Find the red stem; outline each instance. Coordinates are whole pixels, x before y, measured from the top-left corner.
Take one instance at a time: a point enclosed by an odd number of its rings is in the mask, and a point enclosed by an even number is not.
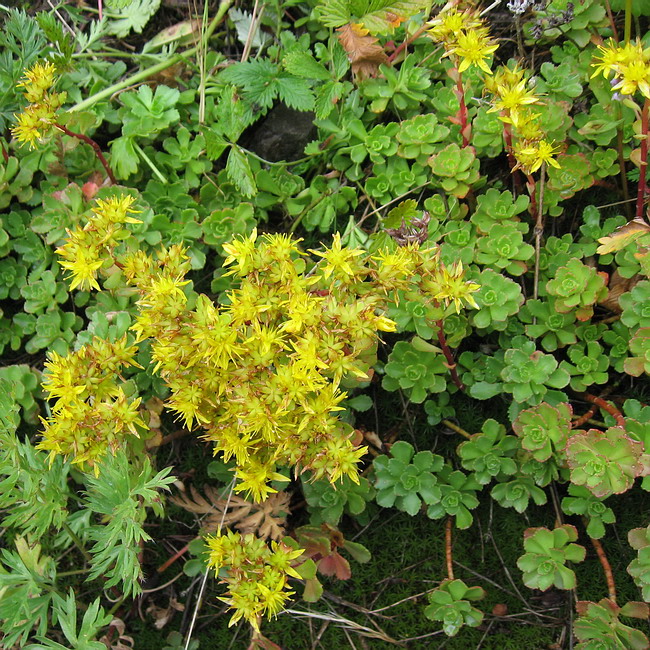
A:
[[[177,552],[157,569],[157,573],[162,573],[177,560],[189,550],[189,544],[187,544]]]
[[[621,412],[613,405],[601,398],[588,393],[584,393],[585,399],[596,405],[611,415],[616,419],[617,425],[623,428],[625,427],[625,419]]]
[[[96,156],[104,168],[112,184],[117,184],[116,179],[98,144],[91,138],[85,135],[71,131],[64,126],[58,123],[54,126],[67,135],[79,139],[92,147]]]
[[[505,122],[503,126],[503,131],[506,151],[511,172],[515,186],[515,189],[517,194],[521,193],[521,178],[519,169],[516,169],[517,163],[512,150],[512,134],[511,125]]]
[[[449,516],[446,522],[445,535],[445,550],[447,574],[449,580],[454,580],[453,566],[452,543],[452,528],[453,518]]]
[[[643,212],[646,190],[647,190],[646,179],[646,175],[648,152],[648,117],[650,106],[650,99],[646,99],[641,114],[641,135],[639,177],[638,193],[637,197],[636,216],[637,219],[643,219]]]
[[[456,93],[460,103],[459,112],[459,118],[461,127],[461,131],[463,147],[468,147],[470,140],[470,134],[468,122],[468,113],[465,101],[461,73],[457,71],[456,87]]]
[[[457,365],[453,356],[453,354],[446,341],[443,328],[444,326],[443,319],[438,319],[437,324],[438,331],[437,334],[439,343],[447,362],[447,367],[449,368],[452,379],[454,383],[460,391],[465,391],[465,387],[457,372]]]
[[[614,578],[611,566],[606,555],[603,547],[599,540],[590,538],[602,566],[608,589],[608,598],[616,605],[616,590]]]
[[[597,407],[594,405],[585,413],[574,421],[571,425],[573,429],[577,429],[585,423],[592,418],[595,413]]]
[[[9,159],[9,155],[2,142],[0,142],[0,147],[2,151],[2,155],[5,163],[8,163]]]
[[[410,37],[402,42],[393,52],[388,58],[388,63],[392,64],[398,55],[409,45],[423,34],[429,27],[425,24],[420,28]]]

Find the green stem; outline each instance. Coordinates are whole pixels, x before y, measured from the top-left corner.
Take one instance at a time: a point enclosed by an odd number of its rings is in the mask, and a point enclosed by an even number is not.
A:
[[[643,220],[644,205],[647,188],[646,178],[648,159],[649,116],[650,108],[650,99],[646,99],[641,114],[641,136],[639,174],[639,180],[636,211],[636,219]]]
[[[625,11],[624,36],[624,40],[625,44],[629,43],[631,36],[632,10],[632,0],[626,0]]]
[[[195,54],[199,49],[200,45],[197,45],[185,51],[159,63],[144,69],[125,79],[104,89],[73,106],[68,110],[72,112],[84,110],[126,88],[159,73],[168,68]],[[209,39],[219,24],[226,14],[231,5],[234,0],[222,0],[216,14],[207,29],[205,35],[205,42]]]
[[[70,527],[66,522],[63,522],[62,526],[65,531],[70,537],[75,545],[83,555],[84,557],[89,563],[92,562],[92,558],[91,554],[87,551],[83,543],[73,530]]]
[[[57,572],[57,578],[78,575],[85,574],[89,572],[89,570],[87,569],[81,569],[77,570],[73,570],[69,571]]]
[[[160,172],[153,162],[146,154],[140,146],[134,141],[133,144],[134,149],[147,164],[150,168],[156,177],[164,184],[168,184],[168,182],[164,175]]]

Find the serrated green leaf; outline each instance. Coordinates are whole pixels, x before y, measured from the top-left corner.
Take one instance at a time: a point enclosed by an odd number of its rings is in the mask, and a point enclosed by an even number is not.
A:
[[[125,38],[132,30],[140,34],[146,25],[159,8],[162,0],[132,0],[119,10],[119,18],[110,20],[108,25],[107,32],[119,38]]]
[[[240,147],[233,145],[229,153],[226,165],[226,171],[230,180],[244,196],[251,197],[257,194],[257,190],[254,177],[246,155]]]
[[[284,69],[291,74],[306,79],[329,80],[332,76],[324,65],[316,60],[310,53],[296,50],[286,54],[282,62]]]
[[[281,76],[276,79],[276,86],[279,97],[287,106],[300,111],[308,111],[313,110],[315,102],[315,96],[309,84],[306,80],[300,79],[293,77]]]
[[[139,158],[134,148],[132,139],[128,137],[123,136],[111,142],[111,165],[117,178],[124,179],[137,172],[139,165]]]

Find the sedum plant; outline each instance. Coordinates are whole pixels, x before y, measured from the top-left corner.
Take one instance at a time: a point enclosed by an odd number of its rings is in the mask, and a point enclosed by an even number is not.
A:
[[[594,429],[586,431],[577,431],[569,437],[566,448],[566,457],[571,473],[571,482],[576,485],[583,485],[595,496],[601,498],[624,492],[630,489],[636,477],[648,474],[648,457],[644,452],[643,445],[626,434],[625,430],[619,427],[610,427],[604,433]]]
[[[551,530],[544,528],[530,528],[525,531],[524,538],[524,546],[525,554],[518,559],[517,565],[523,573],[523,582],[530,588],[535,589],[546,590],[553,586],[558,589],[573,589],[576,585],[575,573],[566,566],[566,562],[583,562],[586,552],[584,547],[574,543],[578,537],[577,530],[573,526],[566,524]]]
[[[517,470],[517,465],[513,457],[519,446],[516,437],[506,435],[505,427],[492,419],[488,419],[484,424],[481,432],[473,435],[469,440],[460,444],[457,451],[460,457],[463,468],[472,471],[475,479],[482,485],[490,483],[493,478],[513,475]]]
[[[208,565],[227,586],[227,597],[222,599],[234,613],[230,620],[231,625],[243,618],[258,632],[262,616],[274,617],[282,609],[286,600],[293,593],[287,586],[287,577],[301,578],[300,573],[293,567],[296,559],[303,555],[303,549],[293,549],[281,542],[271,542],[270,549],[263,540],[251,534],[243,535],[229,531],[229,533],[206,537],[206,542],[209,549]]]
[[[640,650],[648,646],[647,636],[639,630],[624,624],[618,617],[622,616],[642,619],[648,619],[648,607],[645,603],[629,602],[620,608],[612,599],[604,598],[597,603],[586,601],[579,601],[576,605],[576,609],[579,616],[574,623],[574,631],[577,638],[580,642],[575,647],[580,650],[588,650],[599,647],[612,648],[619,648],[627,650]]]
[[[373,500],[375,493],[374,489],[366,478],[360,477],[357,484],[348,477],[344,477],[341,481],[333,485],[325,480],[310,482],[303,479],[302,483],[304,495],[311,513],[310,522],[316,526],[324,521],[333,526],[337,526],[344,512],[357,517],[366,511],[367,503]]]
[[[366,379],[376,343],[377,330],[393,331],[394,323],[378,312],[384,305],[387,292],[411,288],[414,277],[437,302],[462,304],[477,286],[463,281],[460,268],[450,275],[440,264],[434,252],[411,245],[393,252],[383,251],[367,263],[360,259],[364,251],[343,248],[338,234],[330,250],[313,252],[321,259],[307,276],[304,256],[290,237],[267,235],[257,243],[257,233],[225,245],[225,265],[241,285],[229,294],[230,305],[220,310],[204,295],[193,298],[197,307],[190,309],[184,289],[189,262],[180,245],[163,250],[156,261],[141,251],[118,254],[115,249],[126,236],[124,224],[132,221],[132,200],[117,197],[98,208],[90,227],[73,231],[67,244],[59,250],[74,285],[98,286],[97,276],[102,266],[109,265],[138,290],[140,312],[131,328],[138,340],[152,339],[152,360],[171,390],[168,406],[191,428],[195,423],[207,428],[206,439],[213,440],[225,459],[236,458],[237,492],[248,492],[259,502],[275,490],[268,484],[275,479],[283,480],[275,470],[276,464],[299,464],[314,472],[314,477],[335,481],[345,475],[358,482],[357,463],[367,449],[355,447],[350,440],[352,429],[334,416],[346,394],[338,388],[344,378]],[[72,454],[70,448],[57,449],[56,432],[64,430],[55,414],[48,424],[43,444],[56,453]],[[55,397],[63,390],[86,397],[77,378],[60,387],[54,382]],[[52,377],[58,377],[68,362],[57,358]],[[132,350],[125,347],[121,354],[129,364]],[[86,253],[75,257],[84,241]],[[125,405],[127,421],[134,407]],[[101,243],[90,242],[97,232]],[[65,430],[74,439],[75,428]]]
[[[382,381],[383,388],[390,391],[402,389],[413,403],[423,403],[429,393],[438,393],[444,391],[446,387],[445,375],[447,371],[444,356],[431,350],[418,349],[413,342],[400,341],[395,346],[384,369],[386,373]]]
[[[304,599],[314,603],[324,591],[315,573],[349,580],[352,570],[341,549],[366,562],[369,553],[332,527],[345,513],[367,523],[376,485],[384,505],[448,520],[444,542],[449,574],[426,610],[452,634],[483,619],[471,604],[480,591],[452,578],[451,527],[468,528],[484,484],[498,505],[531,517],[559,488],[565,514],[582,516],[594,541],[609,532],[618,500],[604,498],[627,490],[630,501],[648,486],[649,417],[640,405],[650,371],[648,306],[650,266],[647,178],[650,50],[643,34],[648,0],[507,1],[500,12],[481,12],[475,1],[426,3],[419,0],[276,2],[245,11],[229,0],[207,8],[199,27],[193,18],[143,44],[135,35],[123,64],[118,36],[143,30],[159,0],[108,0],[104,20],[86,21],[88,8],[63,5],[34,16],[10,9],[0,37],[0,261],[0,486],[3,544],[0,572],[0,636],[5,646],[63,648],[129,644],[125,601],[142,590],[142,556],[148,561],[146,511],[160,514],[170,469],[154,470],[154,449],[175,440],[170,458],[199,477],[204,466],[189,455],[197,434],[225,459],[217,478],[265,507],[289,481],[304,495],[313,525],[292,529],[281,548],[222,531],[213,538],[214,568],[227,586],[226,605],[253,628],[251,648],[276,647],[258,631],[261,620],[287,606],[293,570],[306,582]],[[631,602],[619,609],[603,547],[595,545],[608,582],[609,600],[578,605],[577,647],[646,647],[645,637],[618,619],[648,613]],[[564,563],[581,555],[569,528],[529,534],[525,575],[531,585],[574,582]],[[382,390],[397,391],[420,448],[436,449],[440,456],[398,442],[370,468],[364,441],[381,449],[384,433]],[[632,535],[638,557],[630,566],[641,589],[646,591],[646,521]],[[489,33],[494,21],[521,32],[515,62]],[[441,435],[475,430],[484,429],[458,446]],[[544,45],[543,59],[528,69],[536,42]],[[201,537],[190,544],[190,553],[206,553]],[[191,647],[195,640],[170,637],[170,645]],[[198,576],[206,562],[195,558],[190,570]],[[48,404],[37,387],[42,368]],[[286,492],[276,501],[303,506]],[[45,431],[31,437],[40,415]],[[110,142],[107,158],[98,143]]]
[[[591,538],[599,539],[605,536],[606,529],[604,524],[610,524],[615,522],[616,518],[613,510],[604,504],[604,499],[595,496],[585,487],[571,483],[568,487],[568,495],[562,499],[561,506],[563,512],[568,515],[580,515],[586,518],[587,522],[586,532]]]
[[[425,616],[431,620],[441,622],[443,626],[444,633],[448,636],[455,636],[464,625],[475,627],[479,626],[483,620],[483,613],[471,604],[485,597],[485,591],[480,587],[468,587],[461,579],[449,579],[444,581],[428,595],[429,605],[424,609]]]
[[[437,475],[441,496],[438,502],[431,505],[427,508],[427,516],[433,519],[439,519],[446,515],[455,518],[455,524],[457,528],[462,529],[469,528],[473,521],[472,510],[479,506],[479,502],[475,492],[482,490],[482,485],[471,475],[467,475],[459,470],[455,470],[447,463]]]
[[[635,583],[641,590],[643,598],[646,602],[650,602],[650,526],[643,528],[637,528],[633,529],[628,532],[628,541],[631,547],[637,551],[637,557],[627,566],[627,571],[633,578]]]
[[[536,461],[543,462],[549,459],[552,455],[563,451],[571,428],[571,420],[572,410],[570,405],[566,403],[561,403],[555,406],[543,402],[538,405],[519,412],[513,424],[513,430],[521,439],[521,447],[530,452]]]
[[[558,312],[563,313],[574,311],[578,320],[585,321],[593,315],[593,306],[607,294],[604,278],[593,268],[576,259],[570,259],[568,263],[557,270],[554,278],[547,283],[546,289],[550,295],[556,298],[555,306]]]
[[[391,446],[390,457],[383,455],[376,457],[373,463],[375,473],[374,486],[377,491],[376,500],[381,507],[395,507],[413,516],[421,509],[423,503],[429,505],[437,504],[441,498],[441,492],[436,475],[443,467],[443,458],[428,451],[416,452],[411,444],[405,441],[398,441]]]

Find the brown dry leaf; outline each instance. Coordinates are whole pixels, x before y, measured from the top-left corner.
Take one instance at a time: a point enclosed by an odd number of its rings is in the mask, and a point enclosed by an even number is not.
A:
[[[351,66],[353,74],[359,79],[377,76],[379,65],[387,62],[388,58],[382,47],[378,44],[378,40],[369,34],[368,30],[358,23],[349,23],[337,29],[339,41],[347,53]]]
[[[231,495],[230,500],[221,498],[219,489],[208,485],[203,487],[204,497],[194,486],[190,487],[191,497],[187,494],[169,498],[171,502],[193,513],[207,515],[202,521],[202,528],[208,532],[216,532],[220,525],[237,528],[242,533],[254,533],[260,537],[266,539],[281,540],[285,535],[286,516],[289,511],[290,495],[284,491],[270,495],[267,500],[262,503],[252,503],[236,495]],[[227,511],[224,517],[223,512],[227,505]]]
[[[125,630],[125,624],[123,620],[118,618],[113,618],[109,625],[107,633],[100,638],[99,641],[105,644],[109,650],[133,650],[135,646],[133,638],[124,634]],[[117,632],[118,636],[117,640],[113,640],[112,637],[111,628],[115,628]]]
[[[637,284],[641,277],[637,275],[630,278],[625,278],[621,276],[617,269],[612,275],[608,287],[608,294],[603,300],[599,301],[600,305],[616,313],[621,313],[622,310],[619,304],[619,299],[622,294],[632,289]]]
[[[597,248],[597,253],[602,255],[619,251],[631,242],[643,235],[650,232],[650,226],[642,219],[636,218],[615,230],[610,236],[603,237],[598,240],[601,245]]]
[[[151,615],[154,619],[154,627],[159,630],[169,623],[173,617],[176,611],[184,611],[186,605],[179,603],[175,597],[170,597],[169,603],[166,608],[159,607],[152,602],[146,609],[146,613]]]

